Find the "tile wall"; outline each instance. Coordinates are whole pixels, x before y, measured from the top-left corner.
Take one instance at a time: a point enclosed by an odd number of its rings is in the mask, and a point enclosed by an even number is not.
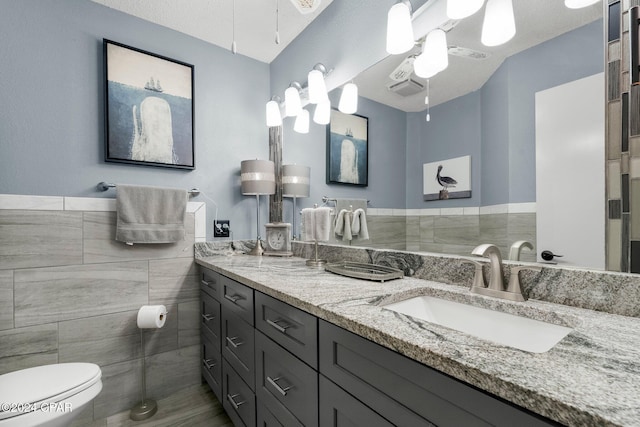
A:
[[[640,5],[640,0],[609,0],[605,5],[605,50],[607,90],[606,175],[606,187],[608,207],[606,236],[607,250],[607,270],[640,273],[640,119],[640,85],[632,85],[630,81],[630,29],[629,8]]]
[[[364,241],[354,240],[350,246],[362,246],[387,249],[467,255],[480,243],[492,243],[499,247],[504,258],[508,259],[510,246],[517,240],[526,240],[533,244],[535,250],[522,249],[520,260],[536,262],[536,225],[535,202],[481,207],[442,209],[383,209],[369,208],[367,216],[370,240]],[[341,243],[333,238],[329,243]]]
[[[165,304],[169,313],[163,329],[145,331],[144,338],[148,398],[160,399],[189,386],[200,384],[199,285],[197,268],[194,262],[194,242],[206,240],[206,215],[204,203],[188,203],[186,226],[187,231],[184,243],[128,246],[115,241],[115,199],[0,195],[0,374],[44,364],[68,362],[94,362],[102,367],[103,390],[76,423],[82,425],[131,408],[141,399],[142,342],[136,319],[138,308],[146,304]]]

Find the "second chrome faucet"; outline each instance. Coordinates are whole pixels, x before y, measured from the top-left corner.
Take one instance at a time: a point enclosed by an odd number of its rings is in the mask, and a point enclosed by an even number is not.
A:
[[[482,244],[473,249],[472,254],[481,257],[487,257],[490,261],[490,268],[489,283],[488,288],[485,281],[482,268],[482,264],[475,261],[469,261],[476,266],[474,280],[471,288],[471,292],[483,295],[515,301],[525,301],[526,298],[522,291],[519,280],[519,271],[524,270],[542,271],[540,267],[532,266],[516,266],[512,267],[508,286],[505,286],[501,253],[497,246],[490,244]]]

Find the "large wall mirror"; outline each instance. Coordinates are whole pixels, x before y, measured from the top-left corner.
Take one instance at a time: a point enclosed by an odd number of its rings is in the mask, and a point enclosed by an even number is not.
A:
[[[460,22],[447,23],[448,68],[427,81],[412,73],[412,58],[421,51],[419,45],[406,54],[390,56],[354,77],[364,105],[379,105],[379,113],[369,121],[384,122],[387,106],[406,113],[406,216],[401,219],[371,215],[372,246],[415,251],[468,255],[478,243],[496,243],[507,260],[511,244],[519,240],[532,241],[535,250],[522,249],[520,260],[541,261],[540,253],[544,248],[564,257],[553,259],[561,264],[605,270],[605,196],[604,192],[605,136],[604,38],[603,5],[599,3],[582,9],[567,9],[560,0],[513,0],[517,32],[515,37],[504,45],[491,48],[481,45],[480,38],[484,9]],[[471,156],[471,198],[425,201],[423,195],[423,164],[467,156]],[[572,238],[560,235],[571,224],[582,224]],[[555,129],[541,152],[545,126]],[[394,240],[403,226],[404,242]]]

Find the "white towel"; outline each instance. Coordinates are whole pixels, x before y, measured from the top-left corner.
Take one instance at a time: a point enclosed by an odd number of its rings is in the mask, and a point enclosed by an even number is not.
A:
[[[362,209],[357,209],[353,214],[353,218],[351,230],[352,235],[360,240],[368,240],[369,236],[367,223],[365,211]]]
[[[315,215],[316,209],[310,208],[306,208],[301,210],[302,216],[301,223],[302,221],[301,240],[304,241],[315,241]]]
[[[315,238],[317,241],[324,242],[329,241],[331,232],[331,214],[333,209],[329,207],[320,207],[315,210]]]
[[[352,236],[351,228],[352,218],[352,212],[345,209],[342,209],[336,217],[334,227],[334,233],[344,241],[351,241],[353,237]]]

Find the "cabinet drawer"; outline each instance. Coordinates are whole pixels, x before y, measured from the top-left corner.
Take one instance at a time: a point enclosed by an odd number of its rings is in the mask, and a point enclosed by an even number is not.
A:
[[[238,316],[251,325],[254,325],[254,306],[253,289],[250,288],[223,276],[221,290],[221,302],[224,307]]]
[[[312,427],[318,425],[318,373],[267,337],[258,331],[255,336],[256,350],[256,396],[258,401],[262,403],[284,424],[288,426],[303,426]]]
[[[225,305],[222,310],[222,352],[225,359],[234,367],[236,371],[249,386],[253,391],[255,384],[254,349],[254,328],[242,320],[237,316],[227,310]]]
[[[555,423],[475,388],[397,353],[324,321],[319,321],[319,355],[320,372],[371,408],[375,408],[384,417],[394,424],[405,426],[419,426],[428,425],[427,420],[439,426],[514,426],[549,426]]]
[[[215,299],[219,301],[221,297],[221,278],[225,277],[220,274],[211,270],[201,267],[201,284],[200,286],[201,290],[205,292]]]
[[[242,426],[251,427],[255,426],[256,419],[255,406],[255,397],[251,389],[242,380],[227,361],[223,359],[223,407],[231,419],[236,427]]]
[[[219,345],[215,345],[211,343],[207,336],[203,335],[202,337],[201,349],[202,371],[203,376],[211,388],[218,399],[222,401],[222,365],[221,354]]]
[[[319,410],[320,426],[325,427],[357,427],[361,426],[374,427],[395,427],[391,423],[350,395],[321,375],[319,377],[319,399],[320,397]]]
[[[220,303],[214,299],[208,294],[204,292],[201,292],[201,331],[209,335],[211,341],[217,343],[219,348],[221,329],[221,320]]]
[[[284,427],[284,424],[279,421],[268,409],[266,409],[264,405],[263,406],[258,399],[257,404],[257,427]]]
[[[317,318],[305,312],[259,292],[255,292],[255,320],[257,328],[290,352],[317,370]]]

